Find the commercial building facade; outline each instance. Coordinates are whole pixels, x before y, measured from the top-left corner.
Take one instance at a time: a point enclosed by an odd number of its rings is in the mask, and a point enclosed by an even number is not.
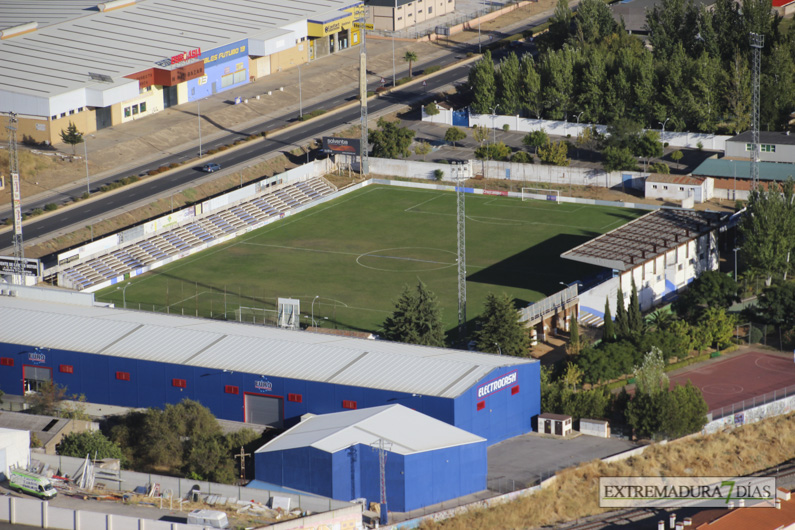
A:
[[[118,0],[101,4],[79,0],[64,7],[60,16],[48,15],[52,2],[31,0],[25,18],[40,20],[21,24],[16,6],[0,4],[0,67],[0,114],[18,114],[18,139],[30,143],[59,143],[61,130],[73,122],[83,134],[139,119],[167,108],[231,89],[286,68],[290,68],[359,43],[361,39],[353,19],[362,15],[363,2],[354,0],[295,1],[280,6],[260,0],[242,3],[231,0],[188,0],[177,5],[166,0]],[[339,24],[326,24],[317,29],[315,21],[338,20]],[[0,126],[0,139],[6,139],[8,130]]]
[[[8,395],[34,391],[48,380],[66,387],[70,393],[84,394],[89,402],[132,407],[160,407],[187,398],[199,401],[220,418],[282,427],[294,424],[306,413],[323,414],[398,403],[487,439],[490,444],[531,431],[533,418],[540,410],[540,367],[536,360],[311,333],[194,318],[26,299],[26,288],[15,288],[16,296],[0,295],[0,386]]]
[[[455,12],[455,0],[368,0],[367,22],[373,25],[373,29],[385,31],[399,31],[441,16]]]

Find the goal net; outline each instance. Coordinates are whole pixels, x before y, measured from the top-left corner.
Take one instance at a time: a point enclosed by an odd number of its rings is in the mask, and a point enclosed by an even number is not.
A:
[[[540,200],[553,201],[560,204],[560,190],[554,189],[523,187],[521,190],[521,195],[522,201],[535,200]]]
[[[236,321],[243,322],[264,324],[269,321],[272,323],[275,319],[276,311],[259,308],[242,306],[234,310],[234,317]]]

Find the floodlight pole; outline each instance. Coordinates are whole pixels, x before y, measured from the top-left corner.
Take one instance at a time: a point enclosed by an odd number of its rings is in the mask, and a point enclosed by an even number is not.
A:
[[[86,171],[87,189],[87,193],[90,197],[90,183],[89,168],[87,150],[87,140],[86,136],[84,136],[84,155]]]
[[[198,126],[199,148],[199,158],[203,157],[202,156],[202,146],[201,127],[200,104],[201,98],[197,100],[197,106]]]
[[[453,164],[452,168],[453,178],[456,184],[457,212],[457,243],[458,287],[458,332],[460,341],[464,342],[466,338],[466,247],[465,224],[466,215],[465,212],[465,197],[463,185],[465,178],[461,175],[464,169],[463,164]]]

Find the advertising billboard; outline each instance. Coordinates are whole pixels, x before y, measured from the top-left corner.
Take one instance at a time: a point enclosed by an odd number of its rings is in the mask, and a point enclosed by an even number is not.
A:
[[[356,138],[323,137],[323,152],[334,154],[360,155],[361,151],[361,140]]]

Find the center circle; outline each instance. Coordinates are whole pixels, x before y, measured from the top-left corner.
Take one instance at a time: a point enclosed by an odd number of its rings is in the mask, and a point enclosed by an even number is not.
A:
[[[357,264],[368,269],[387,272],[414,272],[438,270],[456,266],[456,254],[451,251],[436,248],[422,247],[398,247],[377,250],[359,255],[356,259]]]
[[[724,383],[723,384],[719,383],[720,384],[712,384],[703,386],[701,389],[703,393],[716,394],[720,395],[735,394],[741,393],[744,389],[742,386],[734,384]]]

